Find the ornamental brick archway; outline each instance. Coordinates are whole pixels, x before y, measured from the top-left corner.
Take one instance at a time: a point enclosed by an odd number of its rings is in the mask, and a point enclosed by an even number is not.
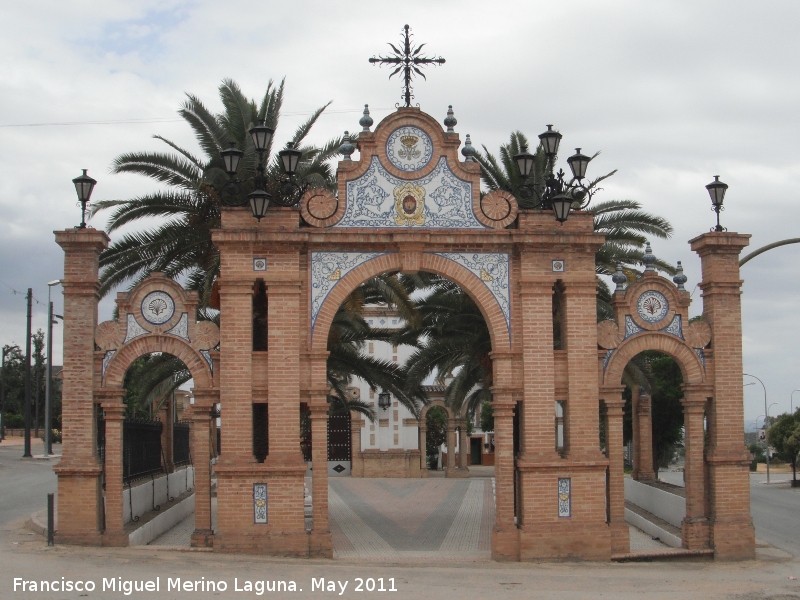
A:
[[[223,209],[221,228],[212,234],[220,255],[220,345],[207,395],[223,407],[222,453],[215,468],[218,478],[218,529],[199,528],[192,543],[226,551],[303,556],[333,556],[328,516],[326,343],[331,320],[342,300],[361,282],[378,273],[432,271],[456,281],[478,303],[491,332],[495,427],[496,509],[491,555],[497,560],[556,558],[606,559],[628,549],[621,508],[621,368],[644,347],[669,352],[682,364],[692,416],[688,436],[695,442],[701,404],[708,423],[708,444],[691,450],[707,474],[706,509],[691,516],[692,544],[707,544],[721,557],[751,557],[754,551],[742,430],[741,343],[738,255],[749,237],[733,233],[708,233],[691,241],[703,264],[703,315],[713,335],[701,358],[686,340],[676,341],[650,323],[638,322],[633,307],[646,288],[671,298],[683,311],[681,297],[670,282],[648,276],[618,295],[616,333],[604,324],[598,336],[594,255],[604,239],[593,231],[593,215],[577,211],[561,226],[549,212],[519,209],[512,195],[498,191],[480,197],[480,166],[468,155],[461,161],[459,135],[416,108],[400,108],[371,131],[366,127],[358,136],[359,159],[338,162],[338,191],[312,190],[303,197],[299,209],[274,207],[257,223],[246,208]],[[104,543],[99,476],[102,470],[94,453],[94,404],[103,401],[103,358],[94,348],[97,307],[97,257],[108,242],[106,234],[87,229],[57,232],[57,241],[65,249],[64,456],[59,466],[59,506],[75,511],[69,530],[58,531],[64,541]],[[302,404],[311,412],[313,529],[305,531],[304,480],[308,467],[301,454],[299,414]],[[266,350],[253,348],[255,293],[266,295]],[[267,417],[268,453],[261,463],[253,454],[254,415]],[[609,438],[618,440],[601,453],[598,416],[602,401],[607,413]],[[563,407],[568,441],[562,448],[556,444],[556,401]],[[624,338],[625,315],[630,315],[640,337]],[[554,339],[554,303],[558,303],[560,341]],[[185,350],[186,361],[196,361],[197,355]],[[520,424],[515,445],[514,420]]]

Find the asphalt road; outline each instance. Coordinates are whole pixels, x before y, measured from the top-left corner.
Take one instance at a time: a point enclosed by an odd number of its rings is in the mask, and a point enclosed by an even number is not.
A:
[[[0,527],[22,517],[30,516],[33,512],[46,509],[47,503],[47,494],[56,492],[57,479],[51,468],[57,460],[22,459],[23,446],[5,441],[0,444]],[[32,454],[39,454],[43,452],[41,441],[35,439],[32,444]],[[54,452],[60,455],[60,445],[54,445]]]
[[[788,482],[792,474],[782,473],[772,473],[771,478],[772,484],[765,484],[766,474],[751,474],[750,478],[751,486],[751,513],[753,517],[757,538],[768,542],[779,548],[792,554],[796,557],[800,555],[800,488],[790,488]],[[774,483],[780,481],[786,483]]]

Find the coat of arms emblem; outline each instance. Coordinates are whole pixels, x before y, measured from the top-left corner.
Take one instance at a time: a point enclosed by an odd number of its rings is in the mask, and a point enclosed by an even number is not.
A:
[[[395,221],[397,225],[406,225],[411,226],[424,224],[426,219],[424,212],[425,189],[422,187],[409,182],[395,188],[394,191],[396,215],[395,216]]]
[[[418,136],[410,135],[404,135],[400,137],[401,146],[397,151],[397,155],[402,159],[411,161],[418,159],[421,155],[421,151],[416,147],[419,140]]]

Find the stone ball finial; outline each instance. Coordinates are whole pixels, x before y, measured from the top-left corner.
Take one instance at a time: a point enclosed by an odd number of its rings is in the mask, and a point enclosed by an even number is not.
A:
[[[368,104],[365,104],[364,107],[363,115],[360,119],[358,124],[362,126],[362,132],[369,132],[371,127],[374,122],[370,115]]]
[[[647,242],[644,257],[643,255],[642,261],[645,265],[645,272],[655,272],[655,264],[657,260],[656,256],[652,252],[651,246],[649,242]]]
[[[444,124],[447,128],[447,132],[454,132],[454,128],[457,123],[457,119],[454,117],[454,113],[452,109],[452,105],[449,104],[446,118],[444,120]]]
[[[471,143],[471,138],[468,133],[466,136],[465,144],[461,151],[462,154],[465,158],[465,162],[477,162],[475,158],[476,151],[475,150]]]
[[[616,284],[615,292],[618,291],[624,291],[627,281],[627,277],[623,271],[621,262],[617,262],[616,266],[616,270],[612,277],[612,281]]]
[[[349,132],[345,130],[344,134],[342,144],[340,145],[339,152],[343,156],[343,160],[350,161],[352,153],[356,150],[355,146],[350,139]]]
[[[681,261],[677,261],[677,273],[673,278],[673,282],[677,285],[677,289],[681,291],[685,291],[684,285],[688,279],[684,272]]]

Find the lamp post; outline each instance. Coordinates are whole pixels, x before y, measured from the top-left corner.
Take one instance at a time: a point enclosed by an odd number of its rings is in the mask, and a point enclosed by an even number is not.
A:
[[[391,396],[389,392],[385,391],[378,394],[378,403],[379,407],[385,411],[390,407],[391,403]]]
[[[720,212],[724,211],[723,202],[728,185],[720,181],[718,175],[714,175],[715,180],[705,186],[710,196],[712,203],[712,209],[716,214],[717,224],[711,231],[720,232],[727,230],[720,225],[719,216]]]
[[[278,153],[284,173],[275,179],[266,176],[266,160],[271,144],[274,129],[266,126],[263,119],[258,125],[252,126],[248,131],[258,157],[255,176],[239,179],[237,175],[240,163],[245,153],[236,147],[236,143],[231,140],[229,147],[220,152],[228,180],[219,190],[221,200],[228,206],[243,206],[249,203],[254,217],[259,221],[265,216],[269,204],[273,202],[281,206],[293,206],[297,204],[308,186],[297,182],[296,174],[302,154],[291,141],[286,148]],[[253,189],[245,198],[241,199],[244,184],[252,181]],[[212,188],[216,189],[215,185],[209,184]],[[272,195],[268,189],[273,191]]]
[[[793,394],[798,391],[800,391],[800,389],[796,389],[794,390],[793,390],[790,396],[790,414],[793,414],[794,411],[793,406]]]
[[[90,199],[93,189],[98,181],[87,175],[87,169],[83,169],[83,174],[77,177],[72,180],[75,186],[81,208],[81,224],[76,228],[81,229],[86,228],[85,216],[86,210],[86,206]]]
[[[744,376],[748,376],[753,378],[757,380],[761,385],[763,389],[764,393],[765,417],[765,429],[768,422],[768,414],[767,395],[766,388],[763,382],[757,377],[751,374],[743,373]],[[766,461],[767,483],[771,482],[770,481],[770,463],[769,448],[769,444],[767,440],[765,440],[766,450]]]
[[[562,224],[566,221],[572,208],[584,209],[590,201],[594,191],[583,183],[588,165],[592,158],[581,153],[581,149],[576,147],[576,153],[567,160],[573,176],[568,181],[562,168],[554,174],[554,167],[562,135],[552,129],[553,125],[547,125],[548,130],[539,135],[540,145],[546,159],[544,181],[537,181],[535,175],[535,155],[529,153],[526,148],[513,157],[520,175],[525,179],[518,191],[523,200],[532,201],[528,206],[532,208],[552,209],[557,221]]]
[[[1,350],[0,373],[0,442],[5,439],[5,379],[6,375],[5,370],[6,346],[4,345]]]
[[[53,325],[56,324],[55,317],[64,318],[53,314],[53,304],[51,300],[51,291],[53,286],[61,284],[61,280],[55,280],[48,283],[48,318],[47,341],[47,353],[45,401],[44,432],[44,453],[46,457],[52,454],[52,421],[51,417],[52,405],[52,352],[53,344],[52,340],[53,332]]]

